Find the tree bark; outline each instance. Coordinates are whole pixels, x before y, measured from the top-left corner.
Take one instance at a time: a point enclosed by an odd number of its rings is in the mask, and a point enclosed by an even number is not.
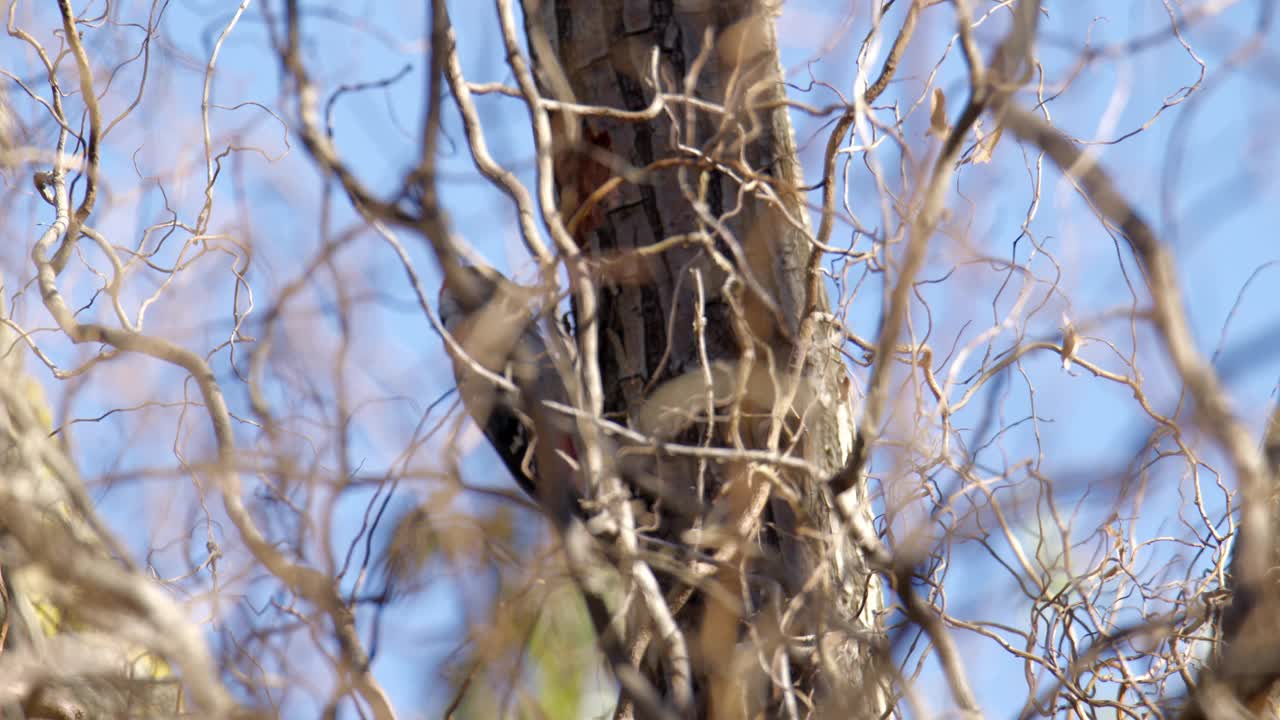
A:
[[[39,383],[23,370],[18,337],[6,326],[0,326],[0,345],[8,351],[0,357],[0,580],[0,709],[1,719],[146,718],[174,717],[184,712],[180,686],[163,660],[104,631],[117,622],[137,621],[112,603],[110,593],[69,578],[65,565],[98,566],[92,572],[106,574],[130,572],[119,566],[88,500],[88,493],[64,447],[50,435],[51,412]],[[139,572],[131,572],[127,582],[150,582]],[[4,316],[4,304],[0,298],[0,317]]]
[[[827,481],[844,467],[854,444],[850,384],[839,350],[842,337],[829,322],[825,285],[810,276],[816,269],[798,159],[786,106],[772,6],[752,1],[549,0],[526,3],[526,27],[543,98],[578,105],[551,113],[558,209],[598,288],[597,316],[576,315],[578,334],[595,333],[607,417],[667,442],[740,451],[713,457],[658,451],[643,477],[623,473],[652,527],[675,563],[655,563],[667,601],[689,646],[693,675],[693,716],[879,717],[889,700],[884,678],[874,669],[882,599],[880,585],[841,521]],[[670,664],[646,622],[633,612],[626,639],[647,678],[678,708],[671,686]],[[857,485],[841,500],[866,522],[872,517],[865,487]],[[596,113],[580,105],[630,112]],[[618,715],[632,713],[624,696]]]
[[[1245,542],[1246,534],[1238,530],[1232,553],[1226,601],[1218,616],[1215,631],[1215,650],[1210,665],[1199,675],[1197,692],[1184,707],[1180,720],[1227,717],[1242,713],[1250,717],[1275,717],[1280,710],[1280,655],[1276,648],[1276,639],[1280,631],[1280,582],[1271,570],[1259,584],[1244,582],[1239,568],[1245,564],[1252,553],[1264,554],[1267,569],[1280,567],[1280,547],[1252,548]],[[1263,440],[1263,449],[1272,490],[1268,498],[1267,515],[1271,523],[1271,538],[1280,537],[1280,501],[1274,488],[1280,487],[1280,403],[1271,410]]]

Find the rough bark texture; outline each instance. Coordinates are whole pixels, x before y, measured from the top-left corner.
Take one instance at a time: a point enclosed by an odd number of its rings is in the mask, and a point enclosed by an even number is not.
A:
[[[669,439],[699,445],[779,450],[808,461],[817,471],[776,470],[773,494],[761,503],[771,470],[757,463],[659,459],[655,487],[643,489],[659,535],[691,552],[689,528],[740,528],[749,535],[714,578],[739,605],[700,591],[687,596],[677,572],[664,575],[664,589],[688,640],[693,662],[696,713],[707,718],[749,715],[877,716],[884,708],[883,680],[871,670],[882,600],[878,581],[840,524],[826,480],[844,465],[852,444],[849,378],[827,322],[802,340],[810,236],[795,146],[784,99],[772,8],[759,3],[661,0],[549,0],[524,8],[544,97],[635,112],[650,107],[657,92],[689,95],[721,109],[670,100],[656,118],[646,121],[564,113],[553,115],[560,210],[583,251],[593,259],[600,289],[599,358],[609,418],[635,426],[678,405],[697,419]],[[711,366],[734,377],[740,405],[707,390]],[[789,377],[799,377],[796,398],[771,444],[771,414],[785,403]],[[627,178],[594,206],[587,199],[608,177]],[[865,488],[856,487],[851,504],[870,517]],[[708,425],[701,397],[715,394],[716,420]],[[651,646],[645,672],[663,689]],[[699,551],[726,553],[725,544],[698,547]],[[759,507],[759,525],[741,523]],[[660,252],[635,253],[665,240]],[[579,331],[590,330],[590,318],[578,318]],[[628,633],[634,642],[644,625],[632,625]],[[794,695],[779,690],[788,674]],[[658,88],[650,64],[656,48]],[[823,292],[815,309],[829,307]],[[781,668],[784,647],[791,667]]]
[[[153,718],[181,716],[180,688],[164,664],[127,643],[116,641],[100,630],[111,627],[116,608],[107,607],[105,598],[60,580],[48,561],[116,563],[91,524],[82,520],[87,494],[71,461],[58,441],[50,436],[50,410],[37,382],[22,370],[20,343],[9,328],[0,326],[0,344],[8,353],[0,356],[0,572],[4,577],[0,601],[0,649],[8,670],[0,680],[0,718],[56,720],[87,718]],[[71,493],[80,493],[80,503]]]

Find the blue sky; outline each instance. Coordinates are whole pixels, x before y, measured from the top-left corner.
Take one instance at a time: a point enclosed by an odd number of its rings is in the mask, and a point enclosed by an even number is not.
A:
[[[1228,61],[1255,25],[1260,3],[1240,3],[1184,34],[1205,68],[1176,40],[1165,38],[1139,51],[1110,54],[1072,73],[1083,46],[1117,49],[1133,38],[1167,31],[1169,18],[1161,2],[1051,3],[1042,24],[1041,58],[1052,120],[1093,148],[1124,191],[1175,251],[1194,331],[1204,353],[1220,351],[1236,410],[1259,432],[1277,380],[1277,324],[1280,203],[1274,172],[1277,148],[1267,131],[1280,106],[1274,75],[1280,43],[1272,28],[1252,58],[1233,68]],[[950,278],[921,288],[912,327],[931,325],[930,343],[939,350],[969,344],[1011,309],[1017,288],[999,295],[1006,273],[972,261],[974,255],[1024,261],[1041,277],[1059,276],[1058,291],[1037,284],[1028,292],[1044,307],[976,348],[956,377],[971,374],[987,350],[1005,351],[1018,339],[1057,341],[1061,312],[1085,321],[1134,302],[1126,284],[1142,287],[1137,267],[1119,239],[1108,234],[1060,174],[1011,137],[1003,137],[990,164],[961,168],[948,199],[952,223],[934,238],[923,278]],[[345,463],[368,474],[384,471],[408,443],[422,412],[452,386],[446,362],[390,247],[370,233],[352,244],[299,301],[278,342],[290,368],[272,386],[272,398],[304,431],[327,411],[302,391],[324,384],[341,345],[333,276],[362,299],[350,325],[347,388],[357,412]],[[260,315],[321,242],[322,183],[295,138],[257,104],[280,110],[280,72],[265,44],[261,10],[254,6],[223,46],[212,90],[211,125],[224,136],[239,127],[242,143],[262,150],[232,154],[221,170],[237,180],[219,184],[212,227],[253,247],[251,278]],[[981,444],[980,420],[990,407],[1008,429],[979,458],[992,473],[1037,453],[1045,472],[1069,482],[1059,490],[1066,509],[1077,508],[1082,540],[1110,509],[1089,480],[1124,468],[1152,428],[1126,388],[1062,371],[1056,355],[1031,355],[953,419],[967,440]],[[307,61],[328,90],[408,73],[391,87],[347,94],[333,106],[334,141],[368,185],[389,191],[414,158],[423,82],[421,4],[337,3],[307,16]],[[98,225],[127,245],[164,216],[165,199],[148,177],[190,163],[164,190],[181,217],[192,221],[202,201],[203,155],[198,148],[200,72],[233,4],[190,2],[169,6],[162,27],[165,47],[140,111],[108,137],[103,160],[109,183]],[[484,579],[450,576],[386,614],[376,671],[407,718],[439,707],[445,698],[438,665],[458,644],[467,619],[482,621],[467,601],[486,586]],[[788,2],[780,19],[783,59],[793,98],[814,105],[836,101],[833,90],[807,89],[814,78],[849,97],[859,42],[869,26],[866,1],[853,4],[853,23],[840,35],[849,4]],[[211,536],[233,542],[213,511],[210,523],[187,511],[200,486],[180,481],[120,483],[98,493],[107,517],[137,549],[162,546],[156,565],[174,570]],[[155,408],[76,425],[77,453],[87,476],[173,463],[172,445],[195,457],[209,448],[199,413]],[[474,172],[452,106],[447,109],[439,187],[455,231],[499,267],[518,275],[530,269],[515,229],[513,207]],[[964,100],[965,67],[956,49],[941,57],[954,29],[949,6],[927,10],[897,80],[877,105],[911,109],[904,135],[915,153],[912,182],[939,142],[928,136],[926,81],[935,64],[953,121]],[[199,349],[210,350],[228,334],[235,287],[227,270],[233,257],[218,253],[149,311],[148,324]],[[949,559],[949,611],[968,619],[1026,617],[1008,577],[983,549],[965,543]],[[115,361],[70,400],[65,416],[81,419],[150,399],[181,400],[176,374],[151,362]],[[1192,488],[1182,465],[1157,465],[1131,529],[1142,537],[1187,536],[1196,522],[1183,498]],[[975,690],[993,717],[1015,713],[1025,696],[1021,666],[990,641],[959,632],[965,656],[999,670],[981,673]],[[454,7],[460,52],[469,80],[511,82],[498,42],[491,7]],[[534,164],[525,111],[515,100],[492,97],[479,98],[490,147],[499,161],[530,182]],[[1173,408],[1180,389],[1147,328],[1135,333],[1146,390],[1158,408]],[[873,185],[860,157],[850,164],[846,197],[864,225],[884,227]],[[848,305],[847,322],[862,337],[875,337],[880,309],[881,275],[872,275]],[[807,183],[817,182],[827,130],[823,121],[793,114]],[[342,553],[361,522],[371,491],[361,491],[338,503],[330,545]],[[471,432],[463,460],[469,479],[504,483],[499,466]],[[248,402],[225,349],[212,358],[237,412],[248,414]],[[436,286],[434,265],[418,240],[401,236],[431,294]],[[1114,341],[1121,355],[1134,351],[1126,324],[1110,321],[1085,332]],[[100,57],[128,57],[140,35],[120,34],[93,47]],[[1044,167],[1030,235],[1042,246],[1033,259],[1023,231],[1038,164]],[[930,665],[920,680],[935,709],[948,708],[935,666]],[[74,270],[63,282],[70,295],[85,303],[96,280]],[[331,235],[358,223],[343,199],[333,197]],[[1118,358],[1100,341],[1088,341],[1080,355],[1114,369]],[[996,12],[977,36],[988,50],[1008,20]],[[421,467],[438,466],[444,449],[433,439],[414,460]],[[832,242],[867,249],[869,242],[842,223]],[[338,448],[328,445],[309,451],[320,465],[341,466]],[[887,142],[875,158],[893,177],[901,161]],[[86,351],[51,342],[50,355],[67,365]],[[28,290],[19,312],[41,326],[37,295]],[[1206,466],[1220,467],[1218,452],[1189,433]],[[1155,543],[1149,562],[1180,556],[1177,545]],[[131,92],[108,95],[108,115],[130,102]],[[259,431],[243,423],[240,441],[251,448]],[[1210,491],[1204,503],[1221,515],[1225,499]],[[112,82],[137,83],[136,63]],[[451,506],[465,513],[481,506],[463,497]],[[885,21],[896,29],[904,9],[896,6]],[[28,190],[22,208],[42,218]],[[140,279],[135,304],[155,288]],[[889,34],[867,74],[878,72]],[[431,486],[406,487],[401,503]],[[8,274],[25,256],[14,251],[5,267]],[[211,323],[198,310],[212,306],[220,311]],[[67,388],[49,381],[55,398]]]

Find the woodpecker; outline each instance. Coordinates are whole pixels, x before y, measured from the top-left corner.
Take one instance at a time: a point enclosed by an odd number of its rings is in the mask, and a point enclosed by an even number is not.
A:
[[[494,272],[463,265],[454,285],[465,283],[466,287],[452,287],[448,281],[441,288],[438,307],[441,320],[457,346],[444,342],[452,361],[456,384],[464,406],[521,488],[536,500],[559,505],[577,494],[577,446],[573,420],[547,407],[547,401],[568,405],[569,394],[527,301],[530,292]],[[478,371],[478,367],[507,381],[507,387]]]

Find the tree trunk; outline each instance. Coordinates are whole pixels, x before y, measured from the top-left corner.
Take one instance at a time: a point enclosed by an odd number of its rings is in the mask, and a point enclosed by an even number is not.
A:
[[[1265,554],[1267,568],[1280,567],[1280,547],[1252,548],[1245,541],[1246,533],[1237,531],[1232,557],[1225,604],[1217,618],[1215,634],[1216,647],[1208,668],[1198,677],[1198,693],[1185,706],[1179,720],[1199,720],[1203,718],[1229,717],[1244,710],[1256,717],[1276,717],[1280,712],[1280,658],[1276,651],[1276,639],[1280,632],[1280,581],[1272,570],[1258,585],[1243,583],[1239,570],[1252,552]],[[1263,440],[1263,449],[1272,488],[1280,487],[1280,404],[1276,404],[1270,414]],[[1273,488],[1269,499],[1268,516],[1272,525],[1271,538],[1280,537],[1280,500]]]
[[[544,98],[631,113],[553,112],[556,183],[562,215],[598,283],[598,316],[576,318],[578,333],[596,332],[607,417],[686,448],[721,448],[721,454],[660,452],[643,478],[628,477],[653,534],[662,538],[668,562],[652,563],[692,658],[692,717],[878,717],[889,701],[883,676],[872,669],[883,603],[879,582],[843,526],[827,481],[843,467],[853,447],[851,384],[839,351],[842,336],[830,325],[825,287],[816,277],[811,292],[811,237],[770,6],[750,1],[550,0],[525,4],[527,29]],[[675,708],[670,660],[635,612],[625,638],[645,675]],[[865,521],[871,516],[865,487],[854,486],[842,501]],[[654,107],[657,92],[666,95],[659,112],[637,113]],[[618,715],[633,713],[624,696]]]
[[[174,717],[183,709],[180,687],[163,660],[111,635],[114,622],[138,621],[110,603],[111,598],[98,588],[68,580],[64,566],[79,562],[106,575],[105,567],[118,565],[101,534],[102,523],[89,517],[88,493],[63,447],[50,433],[51,412],[39,383],[23,370],[17,336],[6,326],[0,326],[0,343],[8,352],[0,358],[0,613],[0,650],[7,672],[0,679],[0,719],[145,718]],[[129,580],[134,583],[150,582],[136,571]],[[4,317],[4,302],[0,298],[0,317]]]

